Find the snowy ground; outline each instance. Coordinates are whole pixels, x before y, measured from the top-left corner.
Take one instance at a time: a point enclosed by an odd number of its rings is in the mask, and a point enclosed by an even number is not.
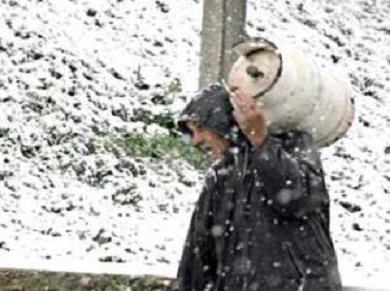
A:
[[[176,112],[185,105],[185,92],[196,90],[202,7],[201,1],[79,0],[50,1],[2,0],[0,4],[0,221],[0,267],[35,267],[47,269],[141,274],[145,272],[174,276],[193,203],[200,188],[202,175],[182,161],[169,162],[135,158],[107,150],[101,145],[123,132],[164,133],[165,129],[131,120],[137,109],[149,109],[155,113]],[[373,282],[377,285],[390,285],[387,273],[390,268],[390,139],[389,127],[390,57],[388,50],[390,42],[389,1],[321,0],[272,1],[249,1],[247,31],[252,35],[286,39],[317,59],[323,65],[346,71],[356,93],[357,117],[347,137],[323,151],[324,166],[332,199],[332,230],[344,279],[349,284]],[[162,95],[179,79],[184,89],[169,106],[154,103],[155,97]],[[117,202],[127,195],[137,200],[136,206]]]

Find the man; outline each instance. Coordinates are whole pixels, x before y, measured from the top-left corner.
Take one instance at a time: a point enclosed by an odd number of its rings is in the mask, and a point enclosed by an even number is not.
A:
[[[192,217],[174,289],[181,291],[202,291],[206,290],[229,291],[320,291],[324,290],[341,291],[341,286],[336,257],[329,231],[329,200],[318,153],[313,148],[311,135],[297,131],[279,132],[268,130],[264,113],[259,105],[251,98],[236,90],[230,95],[220,84],[213,84],[201,92],[183,111],[178,124],[181,131],[191,135],[194,145],[204,151],[215,161],[206,176],[205,184]]]

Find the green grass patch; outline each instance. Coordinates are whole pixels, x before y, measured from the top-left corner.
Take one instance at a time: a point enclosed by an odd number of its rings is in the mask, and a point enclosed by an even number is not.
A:
[[[150,157],[160,159],[166,158],[175,159],[184,159],[196,168],[199,169],[206,169],[209,163],[205,155],[193,147],[178,136],[168,135],[157,135],[153,137],[144,137],[146,136],[138,133],[127,133],[117,140],[116,143],[132,155],[138,157]]]
[[[135,108],[133,115],[130,119],[133,122],[142,122],[146,124],[156,124],[160,126],[168,129],[171,130],[175,128],[175,122],[172,113],[168,112],[159,114],[155,114],[151,111],[146,109],[140,108],[136,109]]]

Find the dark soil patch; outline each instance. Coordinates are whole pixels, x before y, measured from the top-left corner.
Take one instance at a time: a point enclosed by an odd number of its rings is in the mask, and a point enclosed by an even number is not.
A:
[[[121,275],[107,275],[87,274],[54,272],[40,271],[0,270],[0,290],[3,291],[87,291],[168,291],[171,280],[166,278],[152,276],[132,277]]]

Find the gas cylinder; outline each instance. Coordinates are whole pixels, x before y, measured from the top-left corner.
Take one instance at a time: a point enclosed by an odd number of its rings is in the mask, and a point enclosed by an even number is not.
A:
[[[349,83],[339,74],[333,74],[328,70],[319,66],[315,61],[300,50],[284,43],[277,45],[268,40],[261,38],[240,43],[233,48],[239,56],[229,72],[228,83],[230,88],[238,88],[244,93],[255,98],[263,107],[270,127],[283,130],[296,129],[308,132],[313,136],[315,146],[324,147],[333,143],[344,135],[351,125],[355,114],[353,92]]]

